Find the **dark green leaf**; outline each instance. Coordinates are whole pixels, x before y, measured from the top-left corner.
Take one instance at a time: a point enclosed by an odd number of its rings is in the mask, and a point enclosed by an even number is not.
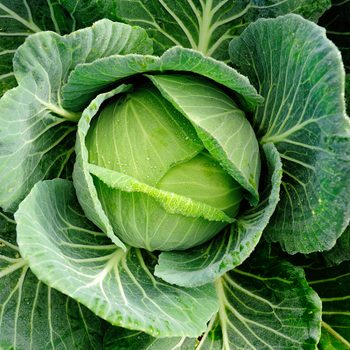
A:
[[[317,292],[321,299],[322,303],[322,336],[318,348],[324,350],[345,350],[350,348],[350,262],[348,261],[334,267],[329,267],[319,264],[314,264],[305,268],[306,276],[310,286]]]
[[[88,310],[73,300],[48,287],[38,280],[29,269],[25,260],[21,258],[16,242],[16,227],[14,221],[6,216],[0,210],[0,336],[0,349],[36,350],[57,349],[101,349],[102,343],[102,325],[101,320]]]
[[[338,239],[335,246],[329,251],[324,252],[323,254],[327,262],[332,265],[340,264],[341,262],[350,260],[350,226],[348,226],[344,232]]]
[[[332,0],[332,7],[327,11],[324,14],[320,19],[319,24],[320,25],[326,28],[327,33],[327,37],[334,42],[341,51],[345,67],[347,72],[350,72],[350,29],[349,25],[350,5],[350,1],[346,0]]]
[[[100,18],[108,18],[114,20],[121,20],[133,25],[137,25],[145,28],[153,39],[155,44],[155,53],[160,54],[169,48],[176,45],[194,49],[200,51],[204,54],[225,61],[229,60],[227,50],[229,41],[235,36],[239,34],[243,28],[260,17],[273,17],[292,12],[299,13],[313,20],[317,19],[329,6],[330,0],[317,0],[312,2],[305,0],[244,0],[240,1],[212,0],[203,1],[181,0],[176,1],[170,0],[142,0],[138,1],[128,0],[110,0],[104,1],[92,0],[60,0],[65,7],[87,25]]]
[[[34,0],[29,1],[23,0],[0,0],[0,19],[1,23],[0,30],[0,96],[8,90],[16,85],[16,81],[13,73],[12,60],[15,51],[24,41],[31,34],[47,30],[51,30],[61,34],[66,34],[76,29],[76,22],[74,18],[63,9],[56,1],[44,0]]]
[[[211,321],[197,348],[201,350],[268,349],[314,349],[320,337],[321,309],[321,303],[317,295],[307,284],[302,268],[296,267],[280,259],[271,258],[266,254],[255,253],[244,264],[219,278],[215,283],[220,304],[219,313]]]
[[[348,224],[350,215],[350,204],[349,200],[350,186],[349,178],[350,168],[350,119],[345,115],[344,92],[344,71],[339,51],[326,37],[323,29],[297,15],[289,15],[272,20],[260,20],[249,26],[239,39],[231,41],[230,56],[242,73],[247,75],[266,99],[265,105],[258,108],[255,114],[253,125],[262,143],[274,142],[281,156],[283,164],[283,172],[281,199],[267,229],[267,239],[280,242],[283,248],[290,253],[302,252],[306,253],[330,249]]]
[[[194,350],[196,340],[194,339],[182,337],[183,338],[155,338],[145,333],[125,329],[117,327],[110,327],[105,334],[103,350]]]

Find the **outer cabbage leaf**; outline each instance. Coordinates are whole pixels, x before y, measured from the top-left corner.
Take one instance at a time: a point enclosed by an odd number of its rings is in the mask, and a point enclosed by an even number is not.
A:
[[[134,248],[124,251],[113,244],[109,239],[87,220],[77,202],[72,183],[66,180],[56,179],[38,183],[21,204],[15,216],[17,222],[18,242],[22,254],[37,277],[48,285],[74,298],[89,308],[97,315],[115,325],[142,331],[157,337],[187,336],[196,338],[206,327],[206,323],[217,310],[218,306],[214,286],[210,284],[199,288],[187,289],[169,285],[153,276],[153,268],[156,259],[153,255]]]
[[[109,327],[104,338],[103,349],[108,350],[194,350],[195,348],[196,339],[183,337],[171,338],[155,338],[145,333],[138,331],[133,331],[117,327]]]
[[[18,49],[14,58],[14,73],[18,82],[19,86],[7,92],[0,101],[0,137],[2,141],[0,148],[0,206],[9,211],[14,211],[19,203],[25,196],[36,182],[45,178],[60,177],[73,151],[74,143],[75,121],[79,119],[80,114],[72,112],[62,107],[61,88],[71,71],[80,63],[93,61],[98,58],[116,54],[124,54],[135,52],[146,54],[152,52],[152,46],[144,30],[117,23],[113,23],[107,20],[102,20],[92,27],[77,31],[69,35],[62,37],[55,33],[49,32],[38,33],[29,37],[23,45]]]
[[[297,15],[288,15],[276,19],[260,20],[249,26],[239,39],[231,41],[230,52],[232,61],[242,73],[247,75],[266,100],[265,105],[256,109],[253,125],[262,143],[273,142],[278,150],[283,161],[283,175],[281,199],[267,229],[266,238],[274,242],[280,242],[284,250],[290,253],[302,252],[307,253],[330,249],[349,223],[350,211],[348,196],[350,189],[349,175],[350,171],[350,119],[345,115],[344,92],[344,71],[339,51],[326,37],[323,29]]]
[[[328,264],[333,265],[339,264],[343,262],[344,261],[349,261],[350,259],[350,226],[348,226],[344,232],[338,239],[335,246],[330,250],[325,252],[323,252],[323,255],[328,263]]]
[[[26,261],[20,255],[16,242],[16,227],[15,222],[0,211],[0,340],[0,349],[29,349],[42,350],[50,348],[57,349],[101,349],[103,336],[103,324],[100,319],[82,305],[47,286],[37,279],[29,269]]]
[[[348,74],[346,75],[345,84],[345,88],[346,100],[346,104],[348,116],[350,113],[350,74]]]
[[[0,5],[0,16],[1,20],[0,37],[0,96],[8,90],[16,85],[16,81],[14,75],[12,62],[13,56],[16,50],[24,41],[31,34],[46,30],[53,30],[60,34],[65,34],[75,30],[77,24],[76,19],[70,16],[63,7],[56,2],[45,0],[33,0],[29,2],[25,0],[1,0]]]
[[[192,50],[179,47],[175,47],[166,51],[161,57],[146,55],[127,55],[123,56],[117,55],[101,59],[89,64],[80,64],[72,73],[62,91],[65,108],[72,110],[80,110],[88,105],[91,100],[100,92],[113,85],[117,82],[140,73],[174,71],[195,73],[208,78],[234,91],[242,104],[242,107],[252,110],[263,101],[262,97],[258,94],[247,78],[239,73],[234,69],[221,62],[205,56],[199,52]]]
[[[293,12],[301,14],[315,21],[330,5],[330,0],[317,0],[312,2],[305,0],[246,0],[238,1],[216,0],[199,1],[187,0],[174,1],[170,0],[142,0],[138,1],[126,0],[89,1],[85,0],[59,0],[65,7],[87,25],[91,24],[94,20],[105,17],[115,20],[121,20],[133,25],[144,27],[152,38],[155,44],[155,53],[160,54],[169,48],[176,45],[198,50],[207,55],[223,61],[228,61],[228,54],[227,50],[229,41],[235,36],[239,34],[243,28],[260,17],[272,17]]]
[[[323,264],[315,263],[305,267],[306,276],[310,286],[317,292],[321,299],[322,303],[322,334],[320,342],[318,346],[319,350],[327,350],[331,349],[338,350],[345,350],[350,348],[350,316],[349,312],[350,308],[350,262],[348,261],[334,267],[327,267]]]
[[[314,349],[320,337],[321,311],[321,303],[317,295],[308,285],[302,268],[293,266],[285,261],[270,256],[259,249],[252,256],[238,268],[231,271],[216,280],[215,284],[220,304],[219,312],[210,322],[196,349],[205,350],[210,349],[215,350],[256,349]]]
[[[162,252],[159,257],[158,265],[156,267],[155,274],[168,282],[183,286],[193,286],[205,284],[209,281],[213,281],[228,271],[241,264],[252,252],[259,241],[263,231],[275,209],[279,198],[279,194],[282,172],[282,165],[277,151],[271,143],[263,146],[267,167],[266,172],[268,175],[263,180],[262,184],[261,201],[256,207],[246,211],[228,228],[209,242],[193,249],[182,252]]]

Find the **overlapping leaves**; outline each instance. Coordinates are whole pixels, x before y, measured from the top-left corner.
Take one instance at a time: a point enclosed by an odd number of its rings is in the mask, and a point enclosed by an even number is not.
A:
[[[265,105],[256,109],[253,125],[262,143],[274,142],[281,156],[283,164],[283,176],[281,200],[268,228],[268,239],[280,242],[283,248],[290,253],[302,252],[306,253],[316,251],[330,249],[349,223],[350,207],[348,197],[350,190],[349,174],[350,168],[350,122],[346,115],[343,91],[344,87],[344,71],[339,51],[325,36],[325,30],[296,15],[289,15],[275,20],[259,20],[253,24],[236,40],[232,41],[230,51],[232,61],[242,72],[248,76],[265,99]]]
[[[12,62],[13,56],[16,50],[24,41],[31,34],[47,30],[55,31],[60,34],[66,34],[77,29],[78,22],[61,6],[57,2],[53,2],[49,0],[37,0],[29,2],[25,0],[2,0],[0,4],[0,17],[1,21],[0,34],[0,96],[6,91],[16,85],[16,81],[14,75]]]
[[[279,198],[279,192],[282,172],[281,167],[281,163],[276,149],[271,144],[264,146],[265,157],[264,160],[267,163],[268,169],[264,169],[268,175],[263,179],[261,186],[265,189],[261,192],[261,200],[258,206],[245,212],[228,228],[208,243],[198,247],[182,252],[164,252],[160,254],[159,263],[156,268],[156,275],[169,282],[184,286],[192,286],[204,284],[209,281],[214,281],[228,271],[241,264],[252,252],[259,241],[263,231],[275,209]]]
[[[62,108],[61,87],[65,82],[71,70],[79,63],[92,61],[105,55],[122,54],[137,52],[146,54],[152,51],[152,45],[142,29],[104,20],[89,28],[75,32],[67,36],[62,37],[52,32],[38,33],[28,38],[25,43],[17,50],[14,60],[14,73],[19,85],[5,94],[0,101],[0,137],[2,141],[0,148],[0,206],[9,211],[14,211],[20,202],[36,182],[42,179],[62,176],[70,162],[70,158],[74,150],[75,136],[76,127],[75,122],[81,115]]]
[[[26,261],[20,256],[19,249],[16,244],[16,227],[14,221],[0,212],[0,348],[13,349],[43,350],[48,348],[57,349],[63,348],[76,349],[100,349],[102,344],[103,330],[101,320],[84,307],[72,299],[47,286],[37,279],[29,269]]]
[[[306,1],[302,0],[266,0],[262,1],[252,0],[235,1],[219,0],[198,1],[188,0],[181,0],[176,2],[176,6],[172,0],[150,1],[136,1],[123,0],[93,1],[61,0],[60,2],[70,11],[76,15],[86,25],[90,25],[96,20],[104,17],[114,20],[122,21],[145,28],[155,43],[155,54],[161,54],[171,46],[181,46],[197,50],[207,55],[225,61],[229,60],[227,50],[229,41],[243,30],[250,23],[261,17],[274,17],[292,12],[301,14],[315,21],[330,5],[329,0]]]
[[[15,216],[18,224],[17,237],[21,253],[26,258],[37,277],[52,287],[74,298],[89,308],[97,315],[113,324],[132,329],[137,329],[155,336],[165,337],[174,336],[198,336],[205,329],[206,323],[217,310],[218,306],[214,286],[208,285],[198,288],[189,289],[172,286],[154,277],[152,271],[157,257],[140,250],[131,248],[125,251],[115,245],[102,233],[85,218],[77,202],[72,183],[66,180],[57,179],[37,184],[22,203]]]
[[[350,264],[347,260],[338,266],[332,267],[327,267],[322,263],[313,263],[305,268],[306,276],[310,286],[317,292],[321,299],[322,303],[322,334],[320,342],[318,346],[320,350],[326,350],[330,349],[343,350],[350,348],[350,316],[349,312],[350,308]]]
[[[206,332],[203,336],[197,349],[218,349],[229,350],[246,348],[259,349],[276,349],[280,348],[297,349],[314,349],[318,341],[320,334],[321,304],[317,294],[308,286],[302,269],[293,266],[286,262],[257,253],[253,258],[248,260],[240,267],[224,275],[215,282],[217,292],[220,303],[219,311],[216,317],[212,319]]]

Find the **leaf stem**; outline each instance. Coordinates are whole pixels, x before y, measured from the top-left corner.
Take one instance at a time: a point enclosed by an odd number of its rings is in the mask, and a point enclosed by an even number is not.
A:
[[[322,321],[321,325],[322,325],[323,329],[324,328],[339,341],[341,342],[349,348],[350,348],[350,342],[348,341],[331,327],[331,326],[326,323],[327,322]]]
[[[78,122],[81,116],[81,113],[77,113],[68,111],[53,104],[45,104],[45,105],[48,109],[54,113],[59,115],[66,119],[74,122]]]

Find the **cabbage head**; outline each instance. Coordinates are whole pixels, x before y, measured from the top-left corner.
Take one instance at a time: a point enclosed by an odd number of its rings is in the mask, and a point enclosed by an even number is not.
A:
[[[101,177],[95,176],[95,184],[99,198],[117,236],[124,242],[132,246],[153,250],[165,250],[186,249],[205,242],[234,220],[245,190],[239,181],[237,170],[229,166],[228,156],[207,139],[215,139],[215,130],[220,128],[226,131],[223,142],[233,141],[235,149],[245,145],[244,151],[249,155],[246,166],[250,171],[252,183],[256,184],[260,171],[259,147],[253,130],[244,113],[236,104],[233,97],[217,84],[195,75],[174,74],[149,76],[150,82],[147,78],[139,79],[132,90],[112,99],[102,108],[89,131],[86,141],[90,163],[98,166],[99,172],[107,171],[119,184],[113,188]],[[181,89],[181,94],[185,99],[185,105],[172,104],[172,100],[165,92],[161,85],[168,84]],[[204,134],[191,119],[193,114],[205,122],[213,120],[213,128]],[[203,96],[212,102],[210,108],[200,106]],[[125,182],[129,183],[132,190],[123,188]],[[191,112],[185,113],[186,107]],[[236,152],[230,149],[230,153]]]

